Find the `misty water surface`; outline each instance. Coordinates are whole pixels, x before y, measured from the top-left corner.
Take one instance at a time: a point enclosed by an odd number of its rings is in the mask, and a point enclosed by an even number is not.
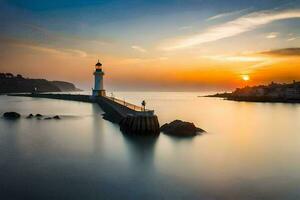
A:
[[[251,103],[227,101],[215,98],[199,98],[200,93],[161,93],[115,92],[116,96],[134,103],[139,103],[145,98],[148,108],[155,109],[161,124],[177,119],[189,121],[206,130],[206,134],[190,139],[179,139],[162,134],[156,139],[141,140],[126,136],[121,133],[118,126],[102,119],[102,111],[97,105],[70,101],[0,96],[0,113],[8,111],[17,111],[23,115],[19,121],[8,121],[0,118],[0,199],[133,199],[299,199],[300,173],[300,104]],[[41,120],[24,118],[30,113],[40,113],[47,116],[62,115],[62,120]]]

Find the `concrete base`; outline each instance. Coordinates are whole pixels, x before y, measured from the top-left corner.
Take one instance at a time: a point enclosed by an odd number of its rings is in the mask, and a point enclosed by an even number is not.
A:
[[[127,134],[146,135],[159,135],[160,131],[159,128],[159,124],[158,119],[156,115],[148,116],[132,116],[128,115],[128,116],[122,119],[119,123],[121,131]]]
[[[93,93],[92,95],[95,96],[106,96],[106,91],[104,90],[93,90],[92,94]]]

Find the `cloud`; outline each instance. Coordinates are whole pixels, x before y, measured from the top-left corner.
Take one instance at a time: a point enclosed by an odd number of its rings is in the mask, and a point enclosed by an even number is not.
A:
[[[180,29],[178,30],[183,30],[192,29],[192,26],[182,26],[178,28]]]
[[[236,54],[228,55],[205,55],[200,57],[202,58],[209,59],[218,61],[227,62],[239,62],[252,63],[250,62],[258,63],[265,62],[271,60],[275,61],[275,58],[272,56],[277,56],[275,57],[279,59],[283,58],[282,59],[287,56],[300,56],[300,48],[286,48],[282,49],[277,49],[264,51],[254,52],[248,52]]]
[[[74,34],[70,35],[65,34],[61,32],[55,32],[34,24],[30,24],[26,23],[28,24],[22,24],[25,28],[29,28],[32,31],[38,34],[44,38],[45,39],[56,41],[64,42],[68,42],[72,43],[80,41],[81,42],[89,43],[93,43],[97,45],[107,45],[112,44],[112,41],[99,40],[95,39],[88,38],[83,38]]]
[[[300,56],[300,48],[285,48],[283,49],[277,49],[268,51],[260,52],[260,54],[270,55],[279,56]]]
[[[280,60],[276,59],[278,60],[270,59],[266,59],[265,61],[257,63],[257,64],[252,65],[248,67],[248,71],[249,71],[261,68],[267,67],[272,65],[278,62]]]
[[[135,50],[143,53],[147,52],[147,50],[139,46],[135,45],[131,46],[131,48]]]
[[[236,11],[229,12],[223,13],[207,18],[206,21],[209,21],[217,19],[226,17],[239,14],[245,12],[249,10],[249,8],[245,8],[247,9],[244,9]]]
[[[203,56],[201,57],[206,58],[219,61],[237,62],[260,62],[265,60],[265,58],[264,57],[254,56],[249,56],[233,55],[214,55],[212,56]]]
[[[267,39],[271,39],[278,38],[276,37],[280,34],[277,32],[273,32],[269,33],[266,37]]]
[[[0,42],[3,44],[11,45],[20,48],[24,48],[39,52],[44,52],[42,53],[61,55],[67,56],[71,56],[82,57],[83,58],[88,56],[88,54],[84,51],[77,49],[57,48],[49,47],[32,43],[28,42],[25,42],[21,40],[14,39],[0,38]]]
[[[45,53],[61,55],[70,56],[83,57],[81,58],[87,57],[87,53],[83,51],[75,49],[60,49],[52,48],[41,46],[35,45],[23,44],[19,44],[16,46],[27,48],[38,51],[45,52]]]
[[[197,34],[187,36],[179,38],[175,38],[161,45],[159,48],[166,51],[181,49],[186,48],[205,43],[210,42],[216,41],[222,39],[235,36],[255,29],[263,25],[270,23],[274,21],[293,18],[300,18],[300,9],[294,9],[292,10],[282,10],[278,11],[270,10],[263,11],[251,13],[220,25],[215,26]]]
[[[291,37],[293,38],[289,38],[286,40],[290,42],[291,41],[293,41],[297,39],[296,37]]]
[[[161,62],[166,61],[170,58],[166,57],[156,57],[142,58],[132,57],[130,58],[118,59],[117,65],[129,65],[140,64],[138,65],[143,64],[145,64],[153,62],[158,62],[163,63]]]
[[[249,55],[250,56],[255,56],[260,55],[264,56],[265,60],[263,60],[249,67],[249,70],[253,70],[258,68],[262,68],[271,66],[274,64],[285,61],[289,61],[291,60],[290,57],[286,57],[289,56],[300,56],[300,48],[285,48],[283,49],[277,49],[266,51],[257,52],[253,54]]]
[[[285,48],[283,49],[277,49],[265,51],[253,52],[248,52],[242,53],[235,55],[216,55],[202,56],[200,57],[205,58],[213,60],[222,62],[241,63],[246,63],[241,65],[249,67],[243,68],[243,71],[249,71],[249,72],[259,68],[263,68],[271,66],[274,64],[282,62],[291,60],[291,57],[287,57],[290,56],[300,56],[300,48]]]

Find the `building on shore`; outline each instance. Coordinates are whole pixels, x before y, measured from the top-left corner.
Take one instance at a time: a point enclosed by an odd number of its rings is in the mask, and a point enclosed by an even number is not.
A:
[[[272,82],[271,84],[267,85],[262,85],[250,87],[239,88],[235,90],[232,94],[233,96],[240,97],[263,97],[272,98],[277,99],[275,98],[292,99],[300,99],[300,82],[293,81],[293,83],[285,84],[281,84]]]

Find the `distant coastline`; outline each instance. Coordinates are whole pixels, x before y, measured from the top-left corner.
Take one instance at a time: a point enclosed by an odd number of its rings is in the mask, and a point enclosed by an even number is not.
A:
[[[292,83],[285,83],[281,84],[272,82],[268,85],[262,85],[250,87],[249,86],[242,88],[237,88],[235,91],[231,92],[220,93],[204,96],[207,97],[216,97],[223,98],[227,100],[239,101],[256,102],[262,102],[285,103],[300,103],[300,82],[293,81]]]
[[[18,93],[37,92],[57,92],[82,91],[79,89],[72,83],[67,82],[63,81],[49,81],[45,79],[40,79],[24,78],[21,74],[15,75],[11,73],[0,73],[0,94]]]

